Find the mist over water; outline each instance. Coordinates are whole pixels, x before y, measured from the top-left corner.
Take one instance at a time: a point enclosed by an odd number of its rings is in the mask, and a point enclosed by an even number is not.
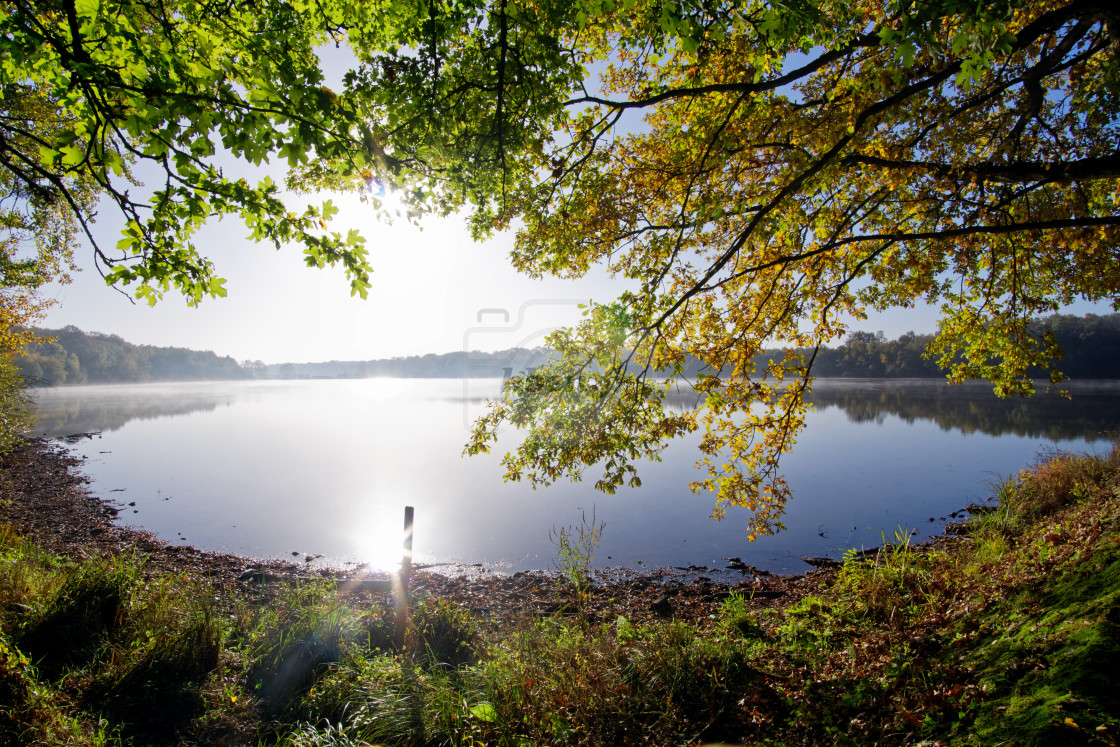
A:
[[[732,509],[721,523],[709,518],[711,497],[691,493],[698,434],[671,444],[662,461],[641,467],[642,487],[607,496],[593,490],[595,476],[534,491],[527,484],[502,482],[499,453],[470,458],[460,457],[471,420],[483,411],[486,396],[497,395],[500,380],[385,379],[272,381],[96,386],[39,390],[40,436],[100,433],[71,447],[85,459],[93,493],[120,506],[119,522],[151,530],[166,541],[260,557],[320,555],[333,563],[362,562],[385,568],[399,561],[403,506],[416,506],[416,562],[478,563],[500,572],[550,567],[556,550],[548,538],[550,528],[578,524],[583,511],[607,523],[595,566],[725,566],[729,556],[775,572],[803,572],[802,556],[839,555],[846,547],[873,547],[900,526],[920,530],[917,539],[940,532],[947,514],[990,495],[993,478],[1019,470],[1046,449],[1099,450],[1109,448],[1103,432],[1116,427],[1120,383],[1074,384],[1072,401],[1049,395],[1023,400],[997,400],[983,385],[949,388],[940,380],[820,380],[814,384],[814,408],[796,448],[782,463],[794,493],[785,518],[787,532],[746,542],[746,514]],[[671,404],[686,408],[695,396],[683,390]]]

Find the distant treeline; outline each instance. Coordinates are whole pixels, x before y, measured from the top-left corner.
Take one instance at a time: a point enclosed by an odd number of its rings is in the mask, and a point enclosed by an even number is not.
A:
[[[527,349],[515,348],[491,353],[458,351],[449,353],[359,361],[334,361],[315,363],[290,363],[267,365],[259,363],[251,363],[263,378],[357,378],[380,377],[422,378],[460,378],[466,376],[478,378],[500,378],[509,371],[522,371],[545,365],[551,352],[545,348]]]
[[[820,378],[941,378],[946,374],[936,363],[923,357],[926,348],[934,340],[934,335],[909,332],[894,340],[887,340],[882,332],[855,331],[849,334],[843,344],[835,348],[823,347],[817,352],[812,371],[814,376]],[[1100,316],[1091,314],[1083,317],[1068,315],[1056,315],[1033,322],[1032,327],[1040,336],[1045,329],[1052,330],[1065,355],[1055,363],[1056,368],[1072,379],[1120,379],[1120,314]],[[784,351],[780,349],[771,349],[763,352],[754,359],[756,370],[763,370],[769,360],[782,358]],[[698,360],[690,359],[686,364],[684,374],[690,378],[704,372]],[[1048,370],[1039,369],[1033,373],[1039,378],[1048,378]]]
[[[321,363],[261,365],[258,374],[270,378],[358,378],[385,376],[418,378],[501,377],[507,370],[523,371],[544,365],[550,354],[550,350],[539,348],[533,350],[515,349],[491,353],[459,352],[367,361],[334,361]],[[812,370],[817,377],[856,378],[941,378],[946,374],[933,362],[922,357],[934,335],[908,333],[895,340],[887,340],[882,333],[852,332],[841,346],[819,350]],[[1058,362],[1057,367],[1073,379],[1120,379],[1120,313],[1106,316],[1090,315],[1085,316],[1055,315],[1036,323],[1036,330],[1052,329],[1065,352],[1065,358]],[[761,369],[768,359],[780,356],[781,350],[768,350],[756,358],[756,365]],[[685,366],[685,375],[692,378],[702,370],[699,361],[692,359]],[[1037,377],[1047,378],[1047,371],[1038,370]]]
[[[54,337],[55,341],[29,345],[16,362],[26,382],[32,385],[48,385],[112,383],[135,383],[159,381],[223,380],[248,378],[252,374],[231,357],[221,357],[210,351],[196,351],[183,348],[134,345],[115,335],[85,332],[73,326],[55,330],[35,329],[39,337]]]
[[[813,373],[818,377],[916,378],[945,376],[933,361],[923,358],[923,353],[934,336],[908,333],[895,340],[887,340],[881,333],[853,332],[841,347],[821,349],[814,362]],[[1036,322],[1032,325],[1038,334],[1049,327],[1065,354],[1054,366],[1072,379],[1107,379],[1120,378],[1120,313],[1105,316],[1089,315],[1082,317],[1067,315],[1055,315]],[[1048,372],[1040,369],[1034,373],[1040,378],[1047,378]]]
[[[549,349],[514,349],[490,353],[457,351],[450,353],[361,361],[267,364],[257,361],[242,362],[207,351],[194,351],[181,348],[132,345],[117,336],[83,332],[73,326],[58,330],[36,330],[39,335],[57,338],[55,342],[31,345],[17,363],[28,383],[45,385],[190,380],[362,378],[377,377],[430,378],[495,378],[545,365],[550,354]],[[887,340],[882,333],[852,332],[841,346],[819,350],[812,371],[818,377],[914,378],[943,377],[944,373],[922,355],[933,336],[908,333],[895,340]],[[1036,323],[1037,330],[1052,329],[1066,356],[1056,366],[1072,379],[1120,379],[1120,314],[1075,316],[1056,315]],[[687,377],[700,372],[699,361],[690,361],[684,370]],[[756,359],[759,366],[782,351],[767,351]]]
[[[463,352],[362,361],[333,361],[317,363],[264,364],[260,361],[237,362],[231,357],[220,357],[210,351],[197,351],[180,348],[132,344],[115,335],[84,332],[72,325],[61,329],[35,329],[37,336],[55,340],[29,345],[16,362],[27,384],[49,386],[84,384],[211,380],[355,378],[380,377],[429,378],[457,378],[461,377],[496,378],[507,374],[506,369],[521,371],[544,365],[550,353],[545,349],[514,349],[491,353]]]

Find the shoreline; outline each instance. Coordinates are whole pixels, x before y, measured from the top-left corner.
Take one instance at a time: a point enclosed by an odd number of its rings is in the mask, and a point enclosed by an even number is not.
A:
[[[514,734],[534,743],[760,743],[833,744],[839,734],[854,744],[1045,743],[1114,743],[1120,720],[1108,683],[1120,662],[1120,570],[1120,445],[1107,456],[1060,454],[1004,486],[1002,510],[967,526],[967,534],[919,546],[897,545],[842,569],[763,579],[768,586],[727,599],[733,587],[655,576],[597,585],[576,605],[554,575],[526,573],[475,579],[418,573],[414,622],[399,628],[388,591],[348,583],[339,575],[312,586],[261,570],[256,580],[231,576],[250,560],[171,546],[114,524],[113,508],[92,497],[66,448],[36,440],[0,461],[0,521],[26,525],[25,536],[0,525],[14,584],[8,586],[1,672],[16,708],[0,711],[0,736],[49,744],[64,729],[92,737],[80,743],[207,744],[363,742],[376,743],[495,742]],[[147,564],[113,556],[146,549]],[[557,732],[556,713],[582,732]],[[276,563],[281,574],[299,565]]]
[[[31,438],[0,461],[0,524],[8,524],[20,534],[53,553],[76,560],[136,553],[144,556],[146,574],[187,574],[208,580],[218,595],[257,589],[258,595],[277,584],[317,580],[334,583],[356,603],[368,603],[391,594],[388,573],[313,566],[280,559],[261,559],[167,543],[148,531],[114,523],[119,510],[85,488],[89,480],[79,472],[83,460],[68,453],[64,444],[41,438]],[[718,569],[686,569],[666,568],[641,571],[625,568],[594,569],[583,613],[594,619],[609,620],[622,616],[633,622],[672,617],[699,623],[715,613],[732,592],[742,593],[752,607],[785,607],[831,581],[835,569],[812,569],[798,575],[769,574],[747,566],[741,582],[711,579]],[[411,586],[417,593],[446,598],[459,603],[477,617],[500,627],[527,617],[540,617],[572,609],[574,599],[555,571],[477,572],[474,566],[425,564],[414,569]]]

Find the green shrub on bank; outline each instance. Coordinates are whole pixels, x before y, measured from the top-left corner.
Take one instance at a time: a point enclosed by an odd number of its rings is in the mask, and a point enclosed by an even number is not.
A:
[[[734,733],[741,700],[756,700],[758,691],[767,689],[750,666],[752,644],[740,637],[702,634],[688,624],[672,622],[636,627],[622,620],[596,626],[573,625],[550,619],[512,634],[491,650],[484,669],[495,725],[492,735],[518,734],[529,743],[633,744],[654,743],[686,744],[705,736]]]
[[[791,696],[794,723],[778,731],[787,737],[812,743],[903,744],[919,742],[1034,745],[1115,744],[1120,730],[1120,689],[1115,678],[1120,663],[1120,447],[1103,456],[1056,454],[1000,484],[998,509],[970,521],[966,538],[945,549],[908,546],[904,532],[875,556],[849,559],[829,592],[791,606],[780,617],[778,647],[770,656],[813,673]]]
[[[1001,504],[998,519],[1008,528],[1023,528],[1065,506],[1086,499],[1102,501],[1118,498],[1117,488],[1120,471],[1120,448],[1114,448],[1107,456],[1098,457],[1083,454],[1053,453],[1006,481],[1000,487]]]
[[[23,434],[30,428],[34,421],[35,403],[25,386],[19,370],[7,351],[0,350],[0,456],[4,455],[23,442]]]

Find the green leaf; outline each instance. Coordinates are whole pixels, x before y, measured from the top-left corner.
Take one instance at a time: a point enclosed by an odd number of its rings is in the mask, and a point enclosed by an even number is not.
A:
[[[490,723],[498,722],[498,712],[490,703],[478,703],[470,709],[471,715],[478,720]]]
[[[81,148],[71,145],[61,147],[60,151],[63,155],[62,160],[62,164],[74,166],[80,164],[83,160],[85,156],[85,152]]]

